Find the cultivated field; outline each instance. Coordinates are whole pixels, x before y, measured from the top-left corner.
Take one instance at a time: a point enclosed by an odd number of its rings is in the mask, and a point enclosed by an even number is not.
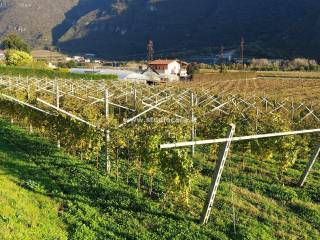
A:
[[[194,76],[194,81],[187,83],[180,83],[176,86],[183,88],[185,87],[195,89],[206,89],[220,95],[227,94],[240,94],[247,97],[254,96],[260,96],[265,95],[271,97],[282,98],[283,100],[287,99],[291,101],[301,101],[312,104],[317,104],[320,100],[320,73],[298,72],[264,72],[250,73],[252,72],[244,73],[231,73],[222,74],[218,73],[208,74],[199,74]]]

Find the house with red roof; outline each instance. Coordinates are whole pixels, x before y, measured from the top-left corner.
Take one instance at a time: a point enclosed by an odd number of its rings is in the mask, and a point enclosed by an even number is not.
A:
[[[182,61],[178,60],[159,59],[150,62],[149,65],[152,69],[156,71],[160,74],[163,75],[171,76],[173,75],[179,77],[186,77],[187,75],[187,66],[188,64]]]

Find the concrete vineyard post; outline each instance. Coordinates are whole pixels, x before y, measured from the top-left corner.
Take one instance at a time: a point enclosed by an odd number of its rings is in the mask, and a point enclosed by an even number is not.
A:
[[[57,81],[56,80],[55,87],[55,100],[56,106],[59,110],[60,106],[60,98],[59,94],[60,96],[59,89],[59,85]],[[57,147],[59,148],[61,147],[61,143],[59,137],[57,140]]]
[[[306,167],[304,172],[301,177],[298,184],[299,187],[303,187],[311,170],[317,159],[320,153],[320,144],[317,144],[314,152],[311,157],[311,158],[308,163]]]
[[[223,171],[225,164],[230,148],[232,140],[232,138],[235,132],[235,125],[231,124],[229,127],[226,138],[229,140],[225,142],[224,142],[220,149],[217,162],[215,167],[213,176],[209,191],[207,197],[200,220],[201,225],[202,224],[207,224],[207,223],[209,219],[214,202]]]
[[[109,93],[107,89],[104,92],[105,111],[105,118],[106,122],[105,133],[105,147],[106,165],[106,173],[109,174],[110,174],[111,170],[111,164],[109,156],[109,146],[110,138],[109,121]]]
[[[191,141],[195,141],[195,124],[194,107],[194,94],[192,91],[191,96],[191,120],[192,124],[191,137]],[[195,152],[195,145],[192,145],[191,147],[192,157],[194,156]]]
[[[134,97],[133,95],[134,100],[133,98],[134,102],[134,108],[136,111],[137,103],[137,92],[135,87],[134,90],[132,91],[134,91],[133,93]]]

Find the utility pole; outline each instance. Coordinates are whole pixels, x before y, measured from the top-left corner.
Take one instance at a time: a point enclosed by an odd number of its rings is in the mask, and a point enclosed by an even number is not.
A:
[[[241,37],[240,50],[240,60],[242,65],[243,71],[244,69],[244,56],[245,42],[243,37]]]
[[[152,61],[153,61],[154,53],[154,45],[152,40],[149,40],[147,44],[147,57],[148,63]]]
[[[220,49],[220,72],[222,73],[224,69],[223,70],[224,62],[224,46],[222,45]]]

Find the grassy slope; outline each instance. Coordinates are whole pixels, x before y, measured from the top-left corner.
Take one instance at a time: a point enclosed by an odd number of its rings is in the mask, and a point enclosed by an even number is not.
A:
[[[228,163],[210,221],[209,226],[199,226],[196,222],[203,203],[213,167],[211,162],[196,161],[196,167],[201,174],[197,177],[193,187],[189,210],[175,208],[162,204],[136,192],[134,188],[109,180],[89,166],[62,154],[45,142],[5,123],[0,121],[0,150],[1,156],[1,171],[7,174],[4,180],[13,179],[25,188],[24,193],[44,198],[51,197],[60,202],[59,210],[66,225],[71,239],[227,239],[319,239],[320,233],[320,164],[317,163],[305,189],[299,189],[293,186],[303,169],[305,162],[300,160],[284,177],[281,181],[277,179],[277,164],[273,162],[259,162],[247,157],[243,163],[243,158],[233,157]],[[0,221],[1,233],[4,219],[10,214],[0,212],[2,217]],[[236,233],[234,233],[233,218],[233,206],[235,210]],[[163,191],[164,187],[161,183],[155,191],[159,192]],[[24,199],[20,198],[15,201],[20,205],[24,205]],[[48,213],[43,222],[49,221],[52,215]],[[55,217],[54,226],[62,226]],[[31,217],[32,221],[37,218],[37,214]],[[13,211],[19,211],[19,207],[14,207]],[[49,206],[57,206],[52,202]]]
[[[13,177],[11,171],[8,171],[7,167],[9,168],[14,167],[10,170],[18,171],[23,169],[32,167],[32,165],[23,163],[23,159],[20,158],[19,154],[8,154],[7,151],[8,150],[4,144],[0,144],[0,185],[2,186],[0,190],[0,239],[24,240],[41,239],[67,239],[67,234],[65,225],[58,216],[58,211],[59,205],[48,197],[40,193],[29,191],[28,188],[32,187],[38,187],[37,183],[32,181],[23,181],[17,177]]]

